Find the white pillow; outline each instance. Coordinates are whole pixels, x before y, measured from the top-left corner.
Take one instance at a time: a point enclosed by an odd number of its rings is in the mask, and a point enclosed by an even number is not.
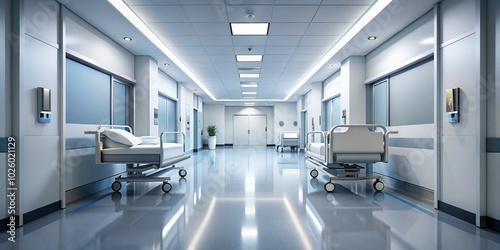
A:
[[[116,142],[112,140],[107,137],[103,137],[103,148],[130,148],[131,146]]]
[[[140,144],[141,140],[129,132],[121,129],[108,129],[103,132],[105,136],[114,141],[128,146],[135,146]]]
[[[141,140],[141,145],[150,145],[159,144],[160,142],[160,138],[156,136],[139,136],[141,137],[137,137]]]

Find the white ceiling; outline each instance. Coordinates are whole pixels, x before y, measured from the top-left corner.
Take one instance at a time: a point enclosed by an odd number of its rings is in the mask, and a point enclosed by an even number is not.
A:
[[[128,0],[124,0],[126,4],[187,67],[218,101],[223,101],[230,106],[252,99],[243,99],[242,91],[257,91],[256,100],[268,105],[283,100],[304,76],[372,5],[377,0]],[[199,95],[208,103],[215,102],[185,73],[169,58],[119,13],[111,4],[104,0],[68,1],[59,1],[135,55],[149,55],[156,59],[161,70]],[[417,18],[432,8],[434,0],[407,1],[403,0],[394,0],[380,15],[376,17],[346,45],[351,49],[338,52],[300,88],[286,101],[295,101],[296,97],[309,91],[312,82],[325,80],[339,69],[341,61],[351,55],[365,55]],[[230,22],[250,22],[246,16],[248,12],[255,15],[251,22],[270,22],[269,36],[231,36]],[[243,68],[258,68],[260,79],[241,80],[237,73]],[[263,54],[263,62],[236,62],[235,54]],[[258,81],[258,88],[241,88],[240,81]],[[126,36],[132,37],[134,41],[127,43],[122,39]],[[366,40],[371,34],[379,38],[374,41]]]

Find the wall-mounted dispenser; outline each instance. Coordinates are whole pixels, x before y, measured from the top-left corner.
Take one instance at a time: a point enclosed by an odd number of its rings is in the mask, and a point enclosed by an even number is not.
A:
[[[50,123],[51,121],[51,90],[47,88],[39,87],[37,89],[37,113],[38,121],[41,123]]]
[[[153,110],[154,120],[154,125],[158,125],[159,123],[159,117],[158,108],[154,108]]]
[[[460,121],[459,116],[459,112],[460,92],[460,88],[455,88],[451,89],[446,89],[446,110],[448,118],[448,122],[451,123],[457,123]]]

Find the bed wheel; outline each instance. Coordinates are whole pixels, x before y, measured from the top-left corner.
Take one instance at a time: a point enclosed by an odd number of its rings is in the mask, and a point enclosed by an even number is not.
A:
[[[164,192],[167,193],[171,191],[172,190],[172,186],[171,184],[167,182],[168,183],[163,183],[161,187]]]
[[[111,187],[114,192],[117,192],[121,189],[122,185],[120,181],[117,181],[113,182]]]
[[[183,178],[187,175],[187,171],[184,169],[180,169],[179,171],[179,175],[182,179]]]
[[[324,186],[325,191],[326,191],[330,193],[334,191],[336,187],[335,188],[335,184],[331,182],[327,182]]]
[[[374,189],[378,192],[382,191],[383,190],[385,186],[384,183],[378,180],[376,180],[373,184]]]
[[[314,169],[310,171],[310,175],[312,178],[316,178],[319,174],[318,170]]]

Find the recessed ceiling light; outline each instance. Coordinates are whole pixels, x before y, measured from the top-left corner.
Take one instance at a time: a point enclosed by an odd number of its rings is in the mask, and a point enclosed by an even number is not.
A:
[[[123,39],[126,41],[132,41],[132,38],[130,37],[124,37]]]
[[[256,92],[242,92],[243,95],[255,95],[258,93]]]
[[[378,38],[375,36],[370,36],[369,35],[368,40],[375,40]]]
[[[242,73],[238,75],[241,77],[239,78],[257,78],[261,75],[257,73]]]
[[[253,96],[243,96],[244,99],[254,99],[257,97]]]
[[[236,55],[236,60],[239,62],[258,62],[263,60],[263,55]]]
[[[246,83],[241,83],[241,87],[249,88],[254,87],[258,87],[258,85],[255,81],[255,83],[253,82],[250,82]]]
[[[170,66],[170,63],[164,63],[164,66]]]
[[[232,23],[230,24],[231,28],[231,31],[232,35],[267,35],[268,33],[269,27],[269,23]]]

